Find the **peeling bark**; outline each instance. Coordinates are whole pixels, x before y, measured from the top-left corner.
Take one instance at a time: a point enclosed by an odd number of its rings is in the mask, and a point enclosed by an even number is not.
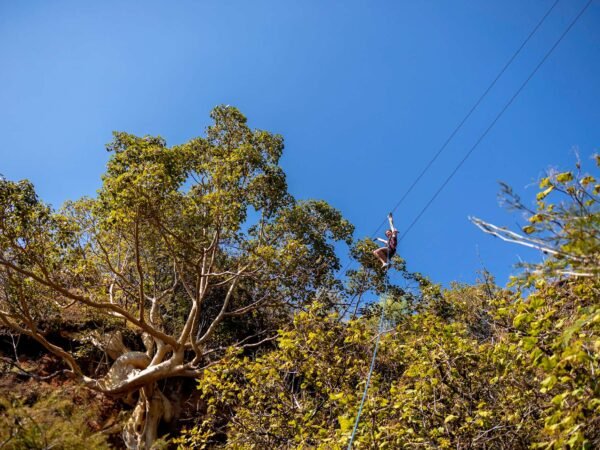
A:
[[[141,389],[138,402],[130,418],[123,429],[123,439],[127,448],[131,450],[149,450],[157,437],[158,424],[163,420],[170,422],[172,418],[172,406],[170,400],[160,391],[155,383]]]
[[[112,360],[116,360],[122,355],[130,351],[130,350],[123,342],[123,337],[120,331],[103,334],[99,332],[93,333],[89,341],[95,346],[107,353],[107,354]]]

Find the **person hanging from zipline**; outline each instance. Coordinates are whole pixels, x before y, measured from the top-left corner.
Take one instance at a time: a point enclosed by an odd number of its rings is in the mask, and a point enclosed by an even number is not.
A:
[[[397,238],[398,230],[394,227],[392,213],[389,213],[388,217],[390,229],[385,232],[387,240],[376,238],[377,240],[386,244],[386,246],[373,251],[373,254],[381,261],[383,269],[384,268],[388,267],[392,257],[395,255],[397,246]]]

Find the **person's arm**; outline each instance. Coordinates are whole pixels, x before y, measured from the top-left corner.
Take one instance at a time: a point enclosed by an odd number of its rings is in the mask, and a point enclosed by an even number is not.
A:
[[[394,226],[393,221],[392,213],[390,212],[388,216],[389,223],[390,227],[390,230],[393,232],[391,233],[397,232],[397,231]]]

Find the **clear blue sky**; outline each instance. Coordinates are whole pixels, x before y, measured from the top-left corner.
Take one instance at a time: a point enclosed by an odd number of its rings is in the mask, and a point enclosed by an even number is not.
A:
[[[282,163],[287,172],[291,191],[298,198],[323,198],[338,208],[357,226],[357,236],[370,235],[554,0],[462,1],[138,1],[0,1],[0,173],[11,179],[30,178],[43,198],[58,207],[64,200],[96,193],[108,155],[104,150],[113,130],[164,136],[171,145],[202,134],[212,106],[223,103],[237,106],[248,116],[250,125],[285,135],[286,151]],[[472,281],[483,263],[503,284],[519,256],[530,260],[536,255],[483,234],[467,221],[468,214],[511,227],[524,220],[498,207],[498,180],[507,181],[528,200],[535,196],[534,182],[549,166],[568,168],[574,162],[573,148],[578,147],[584,161],[600,148],[600,2],[596,0],[399,248],[411,270],[424,272],[439,282]],[[562,0],[527,48],[396,214],[398,228],[404,229],[587,0]]]

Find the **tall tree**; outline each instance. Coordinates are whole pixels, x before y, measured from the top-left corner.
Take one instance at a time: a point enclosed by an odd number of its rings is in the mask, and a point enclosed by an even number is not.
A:
[[[137,404],[122,434],[128,448],[148,449],[156,438],[158,422],[171,418],[172,404],[159,388],[158,381],[182,377],[198,377],[206,367],[220,360],[226,346],[242,347],[255,346],[272,338],[268,326],[235,327],[237,317],[265,314],[273,321],[283,310],[304,304],[317,289],[333,289],[339,286],[333,274],[340,269],[332,241],[351,242],[352,226],[334,209],[322,201],[297,201],[288,193],[285,176],[279,164],[284,144],[280,136],[247,127],[246,118],[235,108],[219,106],[210,113],[214,121],[204,136],[170,148],[161,137],[138,137],[125,133],[116,133],[108,149],[112,154],[97,198],[83,198],[55,211],[37,197],[31,182],[0,179],[0,323],[34,339],[67,363],[70,373],[90,388],[118,398],[137,395]],[[43,326],[51,316],[60,317],[73,309],[104,322],[110,331],[92,338],[115,360],[101,379],[85,373],[74,354],[49,338]],[[133,331],[143,342],[146,351],[130,351],[121,337]]]

